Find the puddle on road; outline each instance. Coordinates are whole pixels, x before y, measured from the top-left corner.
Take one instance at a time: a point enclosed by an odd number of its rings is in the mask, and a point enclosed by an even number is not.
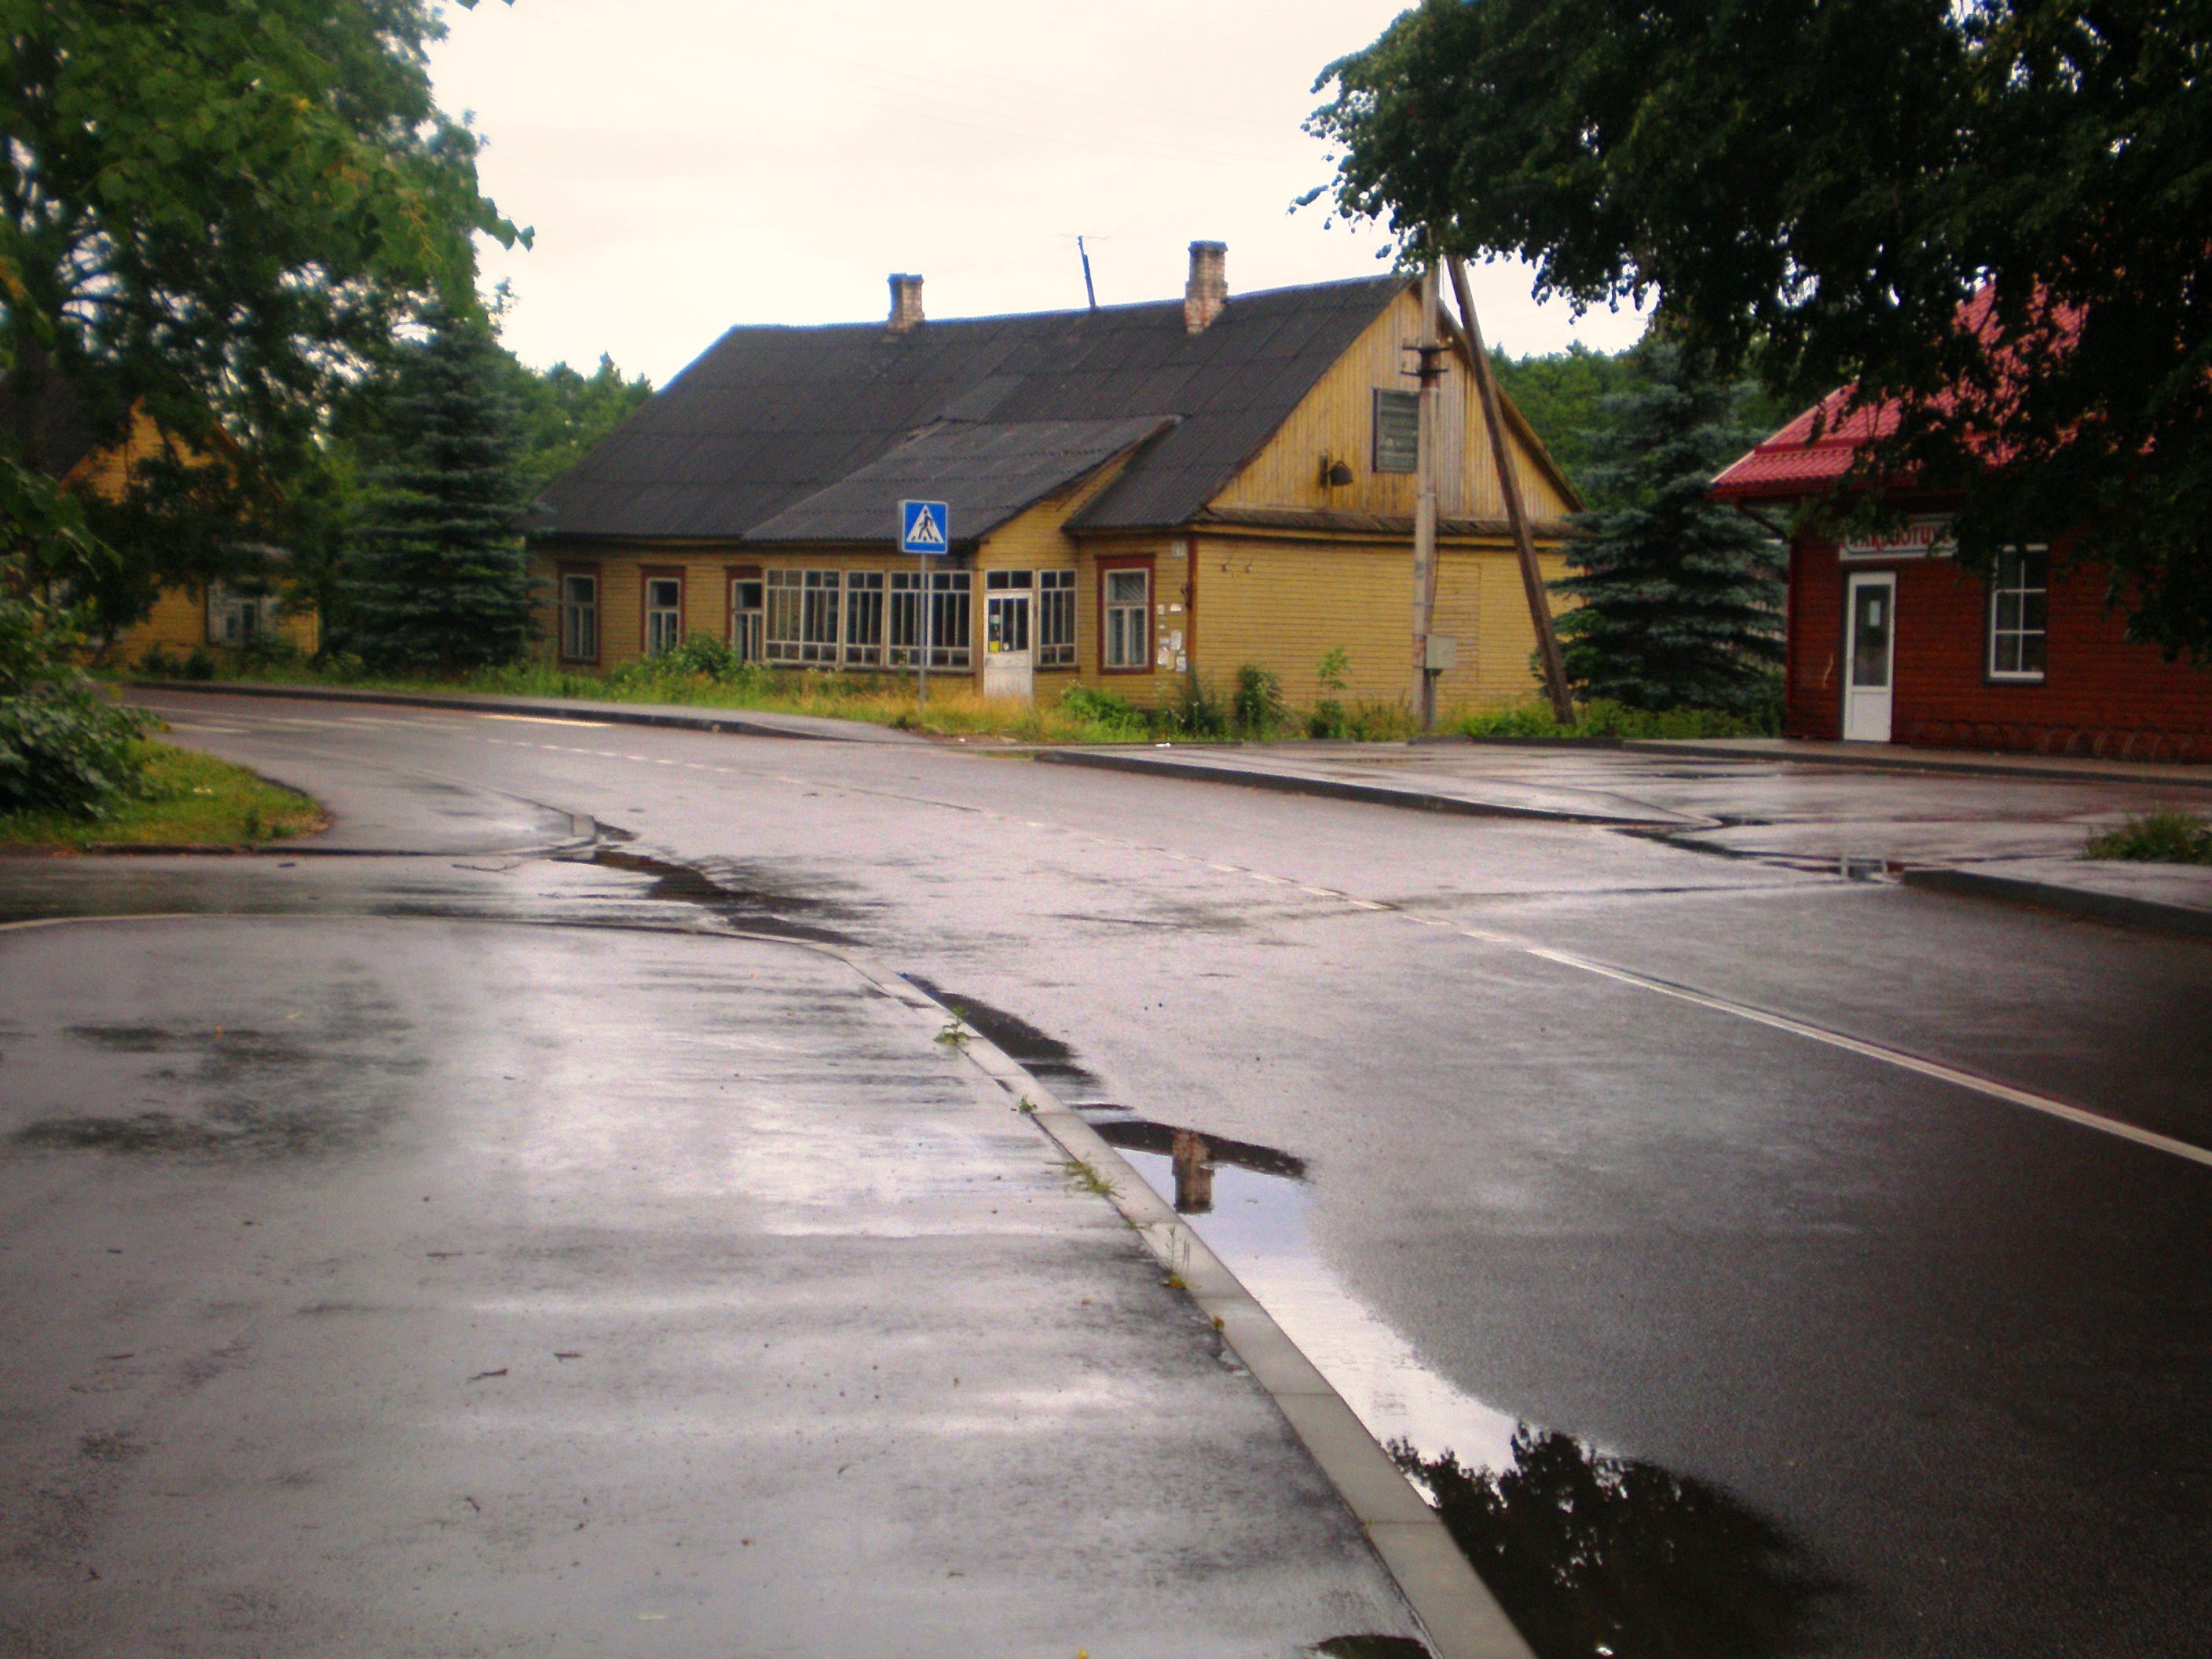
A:
[[[649,900],[691,903],[755,932],[820,943],[851,944],[850,937],[832,929],[790,919],[793,913],[823,913],[831,908],[820,900],[789,893],[725,884],[694,866],[601,846],[585,862],[655,878],[644,896]]]
[[[1287,1152],[1160,1125],[1110,1104],[1077,1109],[1164,1200],[1173,1204],[1342,1395],[1379,1442],[1406,1445],[1425,1460],[1451,1459],[1477,1469],[1505,1466],[1511,1459],[1517,1420],[1480,1402],[1426,1366],[1398,1334],[1366,1309],[1321,1261],[1311,1242],[1310,1218],[1313,1200],[1304,1160]]]
[[[1788,1532],[1715,1486],[1646,1462],[1607,1454],[1571,1436],[1531,1426],[1475,1399],[1425,1365],[1401,1337],[1356,1300],[1319,1260],[1311,1244],[1306,1161],[1285,1151],[1156,1123],[1114,1105],[1077,1109],[1222,1258],[1337,1390],[1443,1520],[1455,1540],[1541,1659],[1636,1659],[1693,1653],[1718,1659],[1760,1659],[1798,1650],[1839,1586],[1820,1578]]]
[[[1438,1513],[1457,1543],[1542,1659],[1655,1659],[1684,1654],[1752,1659],[1801,1650],[1841,1587],[1816,1575],[1803,1549],[1786,1530],[1717,1486],[1522,1421],[1474,1397],[1426,1364],[1404,1339],[1357,1298],[1321,1259],[1313,1242],[1311,1168],[1299,1153],[1153,1121],[1099,1097],[1102,1085],[1070,1046],[1009,1012],[908,975],[909,980],[1041,1077],[1183,1216],[1327,1378]],[[1395,1658],[1422,1649],[1376,1644],[1401,1639],[1355,1637],[1316,1652]]]

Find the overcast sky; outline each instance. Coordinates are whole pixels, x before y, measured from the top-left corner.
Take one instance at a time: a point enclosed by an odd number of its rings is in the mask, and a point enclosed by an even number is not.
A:
[[[1126,0],[1081,8],[978,0],[802,0],[770,6],[702,0],[487,0],[473,12],[449,7],[451,37],[433,53],[441,105],[471,114],[490,143],[480,163],[486,191],[537,236],[531,251],[487,249],[486,281],[509,278],[518,296],[506,339],[526,362],[590,366],[602,351],[661,384],[732,324],[853,321],[884,315],[890,271],[921,272],[929,315],[949,317],[1078,307],[1085,302],[1075,235],[1085,234],[1102,305],[1179,296],[1192,239],[1226,241],[1231,292],[1370,274],[1384,238],[1375,227],[1326,227],[1320,206],[1291,213],[1291,200],[1328,176],[1322,147],[1299,131],[1321,67],[1372,40],[1401,7],[1398,0]],[[1474,273],[1486,334],[1516,353],[1558,349],[1573,337],[1607,350],[1632,343],[1642,326],[1634,316],[1534,304],[1526,271],[1501,264]]]

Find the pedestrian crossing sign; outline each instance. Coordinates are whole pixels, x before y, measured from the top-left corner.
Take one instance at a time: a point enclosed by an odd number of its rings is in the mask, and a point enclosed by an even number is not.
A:
[[[918,555],[944,555],[949,553],[949,508],[945,502],[909,500],[900,502],[900,545],[902,552]]]

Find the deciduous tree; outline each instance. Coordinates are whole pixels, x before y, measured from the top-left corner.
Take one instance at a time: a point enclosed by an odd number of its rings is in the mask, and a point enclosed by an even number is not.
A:
[[[1852,486],[1899,477],[1964,492],[1956,532],[1965,556],[1986,562],[2002,545],[2080,528],[2082,552],[2106,561],[2138,636],[2212,661],[2212,76],[2205,73],[2212,0],[1421,0],[1370,46],[1323,72],[1334,94],[1311,126],[1339,146],[1332,201],[1346,216],[1383,221],[1406,247],[1431,234],[1445,251],[1528,258],[1540,291],[1591,306],[1656,297],[1679,343],[1726,371],[1753,358],[1772,386],[1802,408],[1839,385],[1902,412],[1898,432],[1866,457]],[[1996,301],[1989,330],[1961,328],[1960,307],[1985,288]]]

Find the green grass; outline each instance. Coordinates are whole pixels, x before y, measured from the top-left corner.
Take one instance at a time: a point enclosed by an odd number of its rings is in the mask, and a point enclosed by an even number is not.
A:
[[[1689,739],[1775,736],[1779,729],[1775,719],[1741,715],[1711,709],[1641,710],[1606,700],[1595,700],[1580,707],[1577,721],[1570,726],[1559,726],[1547,707],[1533,704],[1472,715],[1462,720],[1455,729],[1473,738],[1656,738]]]
[[[2212,866],[2212,823],[2194,814],[2167,811],[2130,818],[2117,828],[2090,836],[2083,851],[2087,859]]]
[[[115,846],[178,845],[218,847],[256,846],[319,828],[326,819],[319,805],[307,797],[263,780],[246,769],[207,756],[146,740],[140,746],[145,764],[141,788],[135,796],[116,803],[106,817],[93,820],[50,811],[0,814],[0,848],[89,851]]]

